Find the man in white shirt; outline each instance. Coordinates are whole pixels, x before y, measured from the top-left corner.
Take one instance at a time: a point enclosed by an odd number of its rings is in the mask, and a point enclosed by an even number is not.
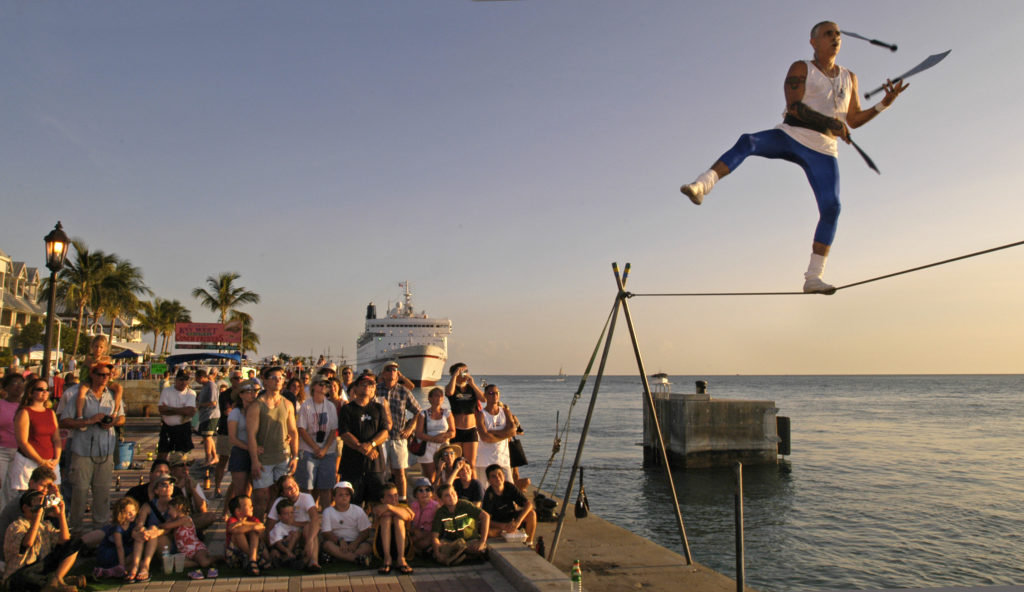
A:
[[[157,408],[161,416],[161,427],[158,443],[158,458],[166,460],[170,452],[190,452],[193,448],[191,426],[191,418],[196,412],[196,394],[189,386],[192,374],[187,370],[182,369],[177,371],[173,385],[167,387],[162,390]]]

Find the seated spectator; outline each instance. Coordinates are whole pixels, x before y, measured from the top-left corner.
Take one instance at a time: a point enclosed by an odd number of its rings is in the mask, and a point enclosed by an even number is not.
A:
[[[457,444],[450,444],[441,447],[435,454],[434,458],[437,471],[434,480],[434,488],[436,492],[443,485],[451,485],[455,487],[459,499],[466,499],[479,506],[483,498],[483,487],[472,478],[472,468],[465,458],[461,456],[461,446]]]
[[[490,527],[490,515],[469,501],[459,499],[452,485],[442,485],[438,490],[441,506],[436,511],[432,527],[432,547],[434,558],[443,565],[454,565],[460,563],[466,556],[477,558],[484,556],[487,550],[486,543]]]
[[[279,504],[286,500],[294,506],[294,523],[302,529],[303,543],[300,547],[306,550],[308,560],[305,567],[318,569],[319,538],[321,518],[315,499],[308,493],[300,492],[298,485],[292,476],[286,475],[277,480],[277,488],[281,493],[281,497],[276,498],[272,504],[267,518],[266,527],[270,533],[280,520],[278,509]]]
[[[229,500],[228,507],[230,514],[226,524],[226,559],[228,564],[234,567],[243,567],[248,575],[255,576],[261,575],[261,569],[269,565],[269,560],[265,559],[261,545],[262,537],[265,532],[265,526],[259,519],[254,516],[252,501],[247,495],[238,495]]]
[[[374,519],[377,527],[374,539],[374,551],[383,561],[383,565],[379,568],[378,572],[385,575],[390,574],[393,562],[397,563],[397,570],[404,575],[412,574],[413,570],[406,561],[406,556],[413,554],[411,540],[407,538],[407,528],[414,516],[412,509],[407,505],[399,502],[397,484],[389,483],[382,488],[382,501],[373,508]]]
[[[414,515],[409,531],[413,547],[417,553],[423,553],[431,549],[432,539],[431,534],[433,519],[437,509],[441,505],[433,496],[433,489],[428,478],[419,478],[414,484],[413,492],[414,498],[410,505]]]
[[[128,572],[124,579],[128,582],[148,582],[150,578],[150,566],[153,556],[158,548],[168,547],[173,554],[177,552],[173,537],[174,529],[184,524],[185,520],[181,518],[172,519],[169,514],[171,503],[175,488],[175,479],[170,476],[159,477],[154,486],[155,497],[140,507],[132,534],[134,544],[131,565],[126,568]]]
[[[321,569],[318,563],[318,553],[316,545],[309,545],[304,534],[304,527],[308,527],[308,523],[302,525],[296,521],[297,508],[290,499],[284,498],[277,501],[275,505],[279,519],[270,531],[269,542],[272,557],[277,565],[285,565],[295,568],[302,568],[312,572],[317,572]],[[303,557],[297,555],[302,551]]]
[[[175,480],[175,497],[182,497],[186,505],[186,513],[194,524],[197,533],[202,533],[217,520],[217,513],[208,511],[208,502],[201,484],[194,480],[189,472],[190,461],[187,454],[170,453],[169,460],[171,475]]]
[[[77,586],[85,587],[84,577],[73,586],[65,582],[65,578],[72,567],[82,544],[80,539],[72,539],[67,525],[64,500],[56,493],[44,495],[41,491],[28,491],[19,498],[22,515],[9,526],[4,535],[4,555],[5,561],[4,578],[7,589],[28,592],[37,592],[44,589],[54,592],[77,592]],[[55,500],[60,527],[55,527],[42,519],[47,505],[54,505],[48,500]]]
[[[140,508],[156,496],[155,489],[156,482],[161,478],[172,475],[171,474],[169,461],[162,459],[155,459],[152,464],[149,475],[149,481],[132,487],[126,492],[126,496],[130,497],[136,500]]]
[[[354,493],[353,485],[347,481],[341,481],[333,487],[333,505],[324,510],[321,530],[322,548],[329,556],[351,562],[363,567],[369,567],[369,556],[372,550],[368,541],[371,531],[371,523],[362,508],[351,503]]]
[[[200,569],[194,570],[188,573],[188,577],[193,580],[200,580],[206,578],[216,578],[219,574],[217,570],[212,567],[213,561],[205,544],[199,539],[195,525],[189,514],[189,508],[184,496],[174,496],[167,513],[169,519],[183,522],[174,531],[175,546],[178,552],[184,554],[186,558],[196,562]],[[205,576],[201,570],[206,568],[207,572]]]
[[[457,466],[456,477],[451,483],[459,499],[468,501],[480,508],[484,491],[479,481],[473,478],[474,473],[468,462],[464,459],[457,459]]]
[[[107,578],[123,578],[127,573],[127,567],[131,559],[131,553],[126,551],[132,541],[131,534],[139,508],[138,504],[133,498],[125,496],[116,502],[113,508],[111,523],[103,527],[104,537],[97,548],[96,557],[96,565],[93,574],[96,579]]]
[[[502,467],[497,464],[492,464],[486,467],[485,472],[489,485],[483,499],[483,508],[491,517],[489,536],[496,537],[506,532],[511,533],[516,531],[523,526],[527,535],[526,543],[532,546],[537,523],[537,516],[532,503],[515,485],[506,481],[506,476]]]
[[[38,467],[32,471],[28,483],[28,491],[36,491],[55,494],[60,493],[55,483],[56,477],[55,472],[47,467]],[[0,509],[0,533],[5,533],[9,525],[23,515],[20,495]],[[59,529],[59,522],[54,508],[49,508],[45,514],[45,519]]]

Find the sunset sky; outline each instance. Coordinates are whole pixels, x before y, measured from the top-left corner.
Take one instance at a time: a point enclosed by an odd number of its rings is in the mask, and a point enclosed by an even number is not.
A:
[[[946,61],[915,77],[895,105],[853,135],[883,171],[876,176],[847,145],[840,148],[843,210],[825,279],[844,284],[1024,239],[1024,158],[1019,2],[865,1],[846,4],[561,0],[340,2],[5,2],[0,5],[0,66],[5,74],[0,161],[3,221],[0,248],[13,258],[43,268],[43,237],[59,219],[70,236],[133,261],[157,296],[184,302],[196,321],[215,321],[189,294],[209,276],[234,270],[263,303],[248,307],[262,342],[259,355],[342,353],[353,362],[366,304],[399,298],[398,281],[411,281],[417,306],[454,321],[449,358],[470,362],[478,374],[582,372],[616,294],[610,262],[633,264],[628,289],[637,292],[799,291],[817,216],[813,196],[798,166],[753,158],[722,182],[698,209],[677,188],[705,169],[743,133],[774,127],[784,107],[782,81],[792,60],[810,59],[809,30],[820,19],[900,46],[896,53],[847,37],[838,61],[858,74],[863,92],[911,68],[929,55],[953,49]],[[648,370],[681,374],[846,373],[1018,373],[1024,371],[1024,251],[1021,247],[823,296],[636,298],[629,300]],[[636,372],[622,322],[608,371]]]

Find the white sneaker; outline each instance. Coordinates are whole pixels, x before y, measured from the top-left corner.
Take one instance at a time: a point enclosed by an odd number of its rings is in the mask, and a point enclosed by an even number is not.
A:
[[[697,205],[701,205],[703,201],[703,197],[705,193],[702,184],[698,183],[690,183],[682,186],[680,189],[683,194],[687,195],[692,202]]]
[[[835,293],[836,289],[834,286],[824,282],[820,277],[811,277],[813,278],[806,279],[803,288],[803,293],[817,293],[827,295],[831,295]]]

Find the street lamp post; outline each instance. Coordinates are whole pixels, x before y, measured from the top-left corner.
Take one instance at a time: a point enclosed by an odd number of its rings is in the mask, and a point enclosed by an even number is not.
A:
[[[62,269],[70,240],[64,232],[59,220],[54,229],[44,237],[46,253],[46,267],[51,271],[44,342],[44,349],[41,376],[44,380],[49,378],[50,374],[51,340],[54,318],[56,294],[56,275]]]

